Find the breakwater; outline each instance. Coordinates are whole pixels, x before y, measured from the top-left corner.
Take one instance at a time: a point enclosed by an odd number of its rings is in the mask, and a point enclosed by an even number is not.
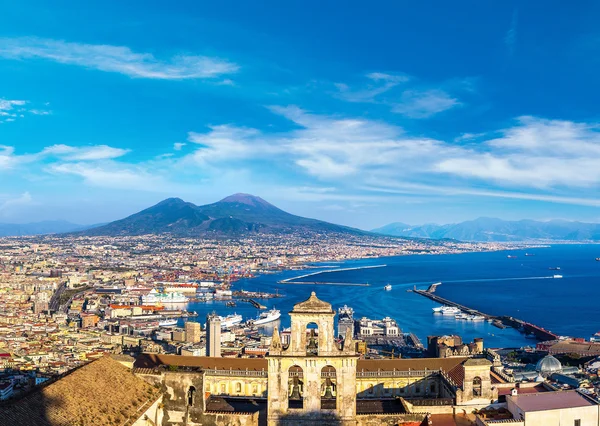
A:
[[[494,316],[466,306],[434,294],[435,289],[440,284],[433,285],[427,290],[421,290],[414,288],[413,292],[430,299],[443,305],[455,307],[466,313],[474,315],[481,315],[487,320],[492,321],[493,324],[499,326],[499,324],[506,326],[512,327],[527,335],[533,335],[537,339],[541,341],[554,340],[558,338],[558,336],[550,331],[531,323],[509,316]]]
[[[333,285],[342,285],[365,286],[370,285],[366,283],[350,283],[338,282],[316,281],[296,281],[298,280],[321,274],[348,271],[368,269],[381,268],[388,266],[384,264],[382,265],[368,265],[355,267],[331,269],[314,272],[298,276],[285,279],[278,281],[278,283],[285,284],[310,284]]]

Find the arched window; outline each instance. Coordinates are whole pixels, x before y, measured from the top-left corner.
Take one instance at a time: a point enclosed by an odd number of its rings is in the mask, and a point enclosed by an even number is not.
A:
[[[481,397],[482,395],[482,379],[479,377],[475,377],[473,380],[473,396],[476,397]]]
[[[190,386],[188,390],[187,397],[187,404],[188,406],[192,406],[194,405],[194,401],[196,390],[194,386]]]
[[[236,391],[237,393],[241,393],[242,391],[242,387],[241,383],[237,382],[239,383],[236,383]]]
[[[308,323],[306,331],[307,332],[306,347],[307,355],[318,355],[319,345],[318,332],[319,332],[317,323]]]
[[[337,377],[335,367],[328,365],[323,367],[321,371],[321,409],[336,409],[337,405],[336,403],[337,391]]]
[[[303,390],[304,392],[303,384],[303,370],[300,366],[294,365],[288,371],[288,408],[303,408]]]

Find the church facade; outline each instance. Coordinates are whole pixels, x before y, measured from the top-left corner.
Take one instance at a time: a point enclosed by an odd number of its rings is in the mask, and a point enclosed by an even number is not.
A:
[[[491,372],[492,363],[486,359],[465,357],[375,360],[360,359],[350,332],[341,343],[336,341],[334,331],[335,312],[330,304],[317,298],[314,291],[307,300],[296,305],[291,312],[291,336],[287,345],[282,344],[279,334],[275,329],[269,353],[265,359],[197,357],[145,354],[136,361],[135,373],[162,387],[164,391],[162,425],[232,424],[237,425],[265,424],[270,425],[338,425],[357,426],[371,424],[399,424],[424,421],[428,414],[468,412],[497,401],[501,378]]]

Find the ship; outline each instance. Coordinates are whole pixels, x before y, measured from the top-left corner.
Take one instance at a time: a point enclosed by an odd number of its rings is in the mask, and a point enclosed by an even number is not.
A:
[[[460,314],[461,310],[460,309],[456,307],[446,306],[441,306],[443,307],[438,307],[432,308],[433,312],[436,313],[440,313],[444,315],[453,315]]]
[[[391,284],[387,284],[384,288],[385,291],[391,291],[392,289],[392,288]]]
[[[271,311],[261,313],[253,322],[254,325],[260,325],[269,323],[278,320],[281,316],[281,315],[280,311],[274,308],[270,310]]]
[[[561,268],[559,267],[550,267],[547,269],[552,270],[561,270]]]
[[[354,309],[345,305],[338,309],[338,336],[345,337],[349,333],[352,337],[354,334],[354,321],[353,317],[354,313]]]
[[[515,255],[507,255],[507,258],[511,259],[516,258],[518,257]]]
[[[164,327],[168,327],[177,325],[178,320],[176,319],[167,319],[159,321],[159,326]]]
[[[158,292],[156,289],[152,289],[148,295],[142,296],[142,300],[143,304],[156,305],[175,303],[186,303],[189,299],[181,293],[177,292],[163,293]]]
[[[598,258],[595,258],[595,260],[600,262],[600,257],[596,257]]]
[[[559,279],[564,277],[561,275],[553,275],[554,280],[555,279]]]
[[[219,316],[219,320],[221,321],[221,328],[229,328],[242,322],[243,319],[241,315],[234,313],[234,314],[226,316],[226,317]]]
[[[531,253],[525,253],[525,256],[535,256],[535,254]]]

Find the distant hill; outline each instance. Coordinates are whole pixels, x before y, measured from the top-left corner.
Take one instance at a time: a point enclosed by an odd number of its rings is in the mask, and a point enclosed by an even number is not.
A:
[[[386,235],[406,237],[431,238],[436,239],[447,238],[465,241],[501,242],[522,241],[600,241],[600,224],[556,220],[545,222],[531,220],[507,221],[495,218],[484,218],[486,217],[460,223],[443,225],[429,224],[416,226],[412,226],[401,223],[394,223],[372,230],[372,232]]]
[[[94,226],[95,225],[83,225],[75,224],[65,221],[45,221],[41,222],[22,224],[12,224],[0,223],[0,237],[11,236],[25,236],[49,234],[53,234],[73,232],[84,230]]]
[[[286,233],[298,231],[350,233],[354,234],[368,234],[365,231],[293,215],[278,208],[259,197],[247,194],[234,194],[216,203],[200,206],[175,198],[170,198],[131,216],[102,226],[81,232],[85,235],[94,236],[138,235],[168,233],[193,236],[210,235],[238,235],[255,232],[274,233]]]

